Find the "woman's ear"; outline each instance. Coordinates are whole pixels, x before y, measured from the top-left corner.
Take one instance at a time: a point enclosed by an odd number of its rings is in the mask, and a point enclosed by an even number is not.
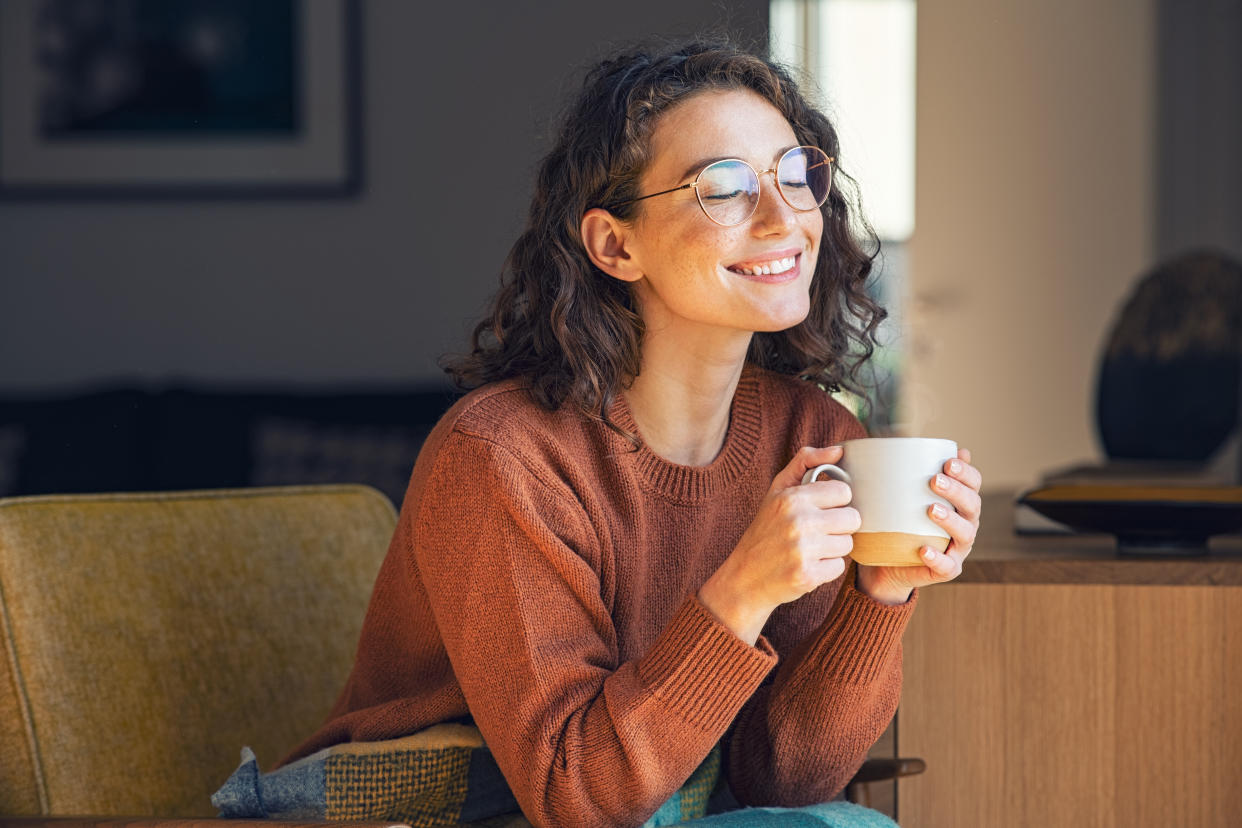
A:
[[[594,264],[607,274],[624,281],[633,282],[642,278],[644,274],[628,248],[629,228],[603,208],[592,208],[584,214],[580,227],[580,232],[586,252]]]

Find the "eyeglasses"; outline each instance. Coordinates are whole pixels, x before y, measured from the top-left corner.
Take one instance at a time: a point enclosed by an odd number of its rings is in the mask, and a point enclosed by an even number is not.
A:
[[[690,188],[694,188],[700,206],[709,219],[722,226],[735,226],[748,220],[757,208],[760,195],[760,176],[773,172],[777,190],[785,202],[796,211],[807,212],[817,209],[827,200],[831,187],[833,159],[817,147],[799,146],[786,151],[778,161],[776,167],[758,172],[745,161],[738,159],[725,159],[708,164],[692,182],[678,187],[621,202],[619,206]]]

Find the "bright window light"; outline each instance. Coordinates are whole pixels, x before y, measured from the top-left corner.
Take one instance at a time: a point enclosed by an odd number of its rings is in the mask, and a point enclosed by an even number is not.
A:
[[[866,213],[881,240],[902,241],[909,238],[914,228],[916,0],[772,0],[770,7],[771,55],[814,81],[807,92],[816,97],[816,86],[840,136],[843,168],[858,181]]]

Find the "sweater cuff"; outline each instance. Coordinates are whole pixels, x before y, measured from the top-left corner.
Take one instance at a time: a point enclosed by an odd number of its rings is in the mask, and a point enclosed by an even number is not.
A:
[[[846,683],[863,684],[876,680],[884,671],[900,644],[902,636],[917,603],[918,589],[914,590],[909,600],[901,605],[887,605],[876,601],[855,587],[853,566],[847,570],[837,598],[820,631],[817,643],[809,657],[824,665],[828,673],[836,676]]]
[[[638,672],[644,684],[654,696],[676,710],[686,719],[708,730],[723,731],[777,663],[777,655],[767,640],[761,636],[754,647],[749,646],[716,619],[692,594],[687,598],[651,648],[638,664]]]

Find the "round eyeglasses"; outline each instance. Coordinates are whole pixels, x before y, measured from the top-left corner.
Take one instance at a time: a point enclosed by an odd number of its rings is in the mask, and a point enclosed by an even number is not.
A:
[[[760,176],[773,172],[777,190],[785,202],[794,210],[804,212],[815,210],[826,201],[831,189],[833,159],[817,147],[799,146],[790,149],[781,156],[774,168],[757,172],[751,165],[741,159],[724,159],[708,164],[691,183],[621,202],[619,206],[690,188],[694,189],[700,206],[710,220],[722,226],[735,226],[748,220],[757,209],[760,195]]]

